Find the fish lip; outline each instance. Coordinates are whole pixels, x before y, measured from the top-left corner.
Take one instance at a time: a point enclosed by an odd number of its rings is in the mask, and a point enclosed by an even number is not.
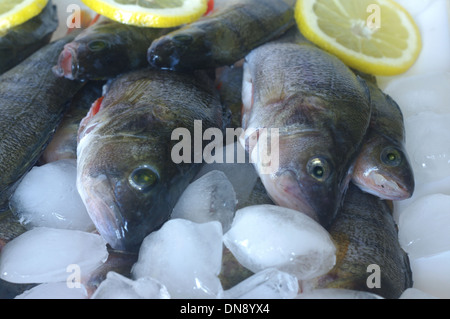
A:
[[[76,79],[79,67],[76,50],[78,45],[73,43],[69,43],[65,45],[63,50],[59,56],[58,60],[57,65],[53,67],[53,71],[56,76],[60,77],[64,77],[68,79],[72,80]]]
[[[269,190],[269,194],[272,199],[277,205],[293,209],[305,214],[317,222],[319,222],[319,216],[315,210],[304,198],[305,193],[298,183],[294,178],[295,183],[290,182],[294,175],[291,171],[286,171],[273,176],[262,174],[260,176],[261,180],[265,186]],[[295,201],[291,200],[293,198],[297,199]],[[286,178],[286,183],[284,182]]]
[[[162,39],[153,43],[149,48],[147,54],[147,58],[148,62],[152,67],[157,68],[171,70],[176,70],[179,62],[179,49],[171,40],[166,38],[162,38]]]
[[[125,239],[127,228],[126,222],[124,222],[121,214],[118,209],[117,205],[113,199],[109,205],[106,201],[105,197],[115,198],[104,194],[101,196],[98,195],[86,196],[86,206],[89,214],[97,230],[100,234],[113,249],[120,250],[126,250]],[[91,193],[98,193],[94,191]]]
[[[380,174],[375,169],[367,174],[366,184],[368,183],[378,190],[378,196],[383,195],[384,199],[391,200],[404,200],[410,198],[412,195],[414,190],[414,186],[408,187],[403,183],[399,182],[394,176],[388,175],[387,177],[392,181],[383,185],[380,183],[375,182],[378,180],[389,180],[381,174]],[[395,184],[394,188],[389,186]],[[366,189],[367,193],[371,191]]]

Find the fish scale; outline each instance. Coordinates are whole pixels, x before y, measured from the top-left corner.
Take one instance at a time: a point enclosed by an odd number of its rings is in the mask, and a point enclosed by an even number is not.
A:
[[[84,84],[78,82],[58,79],[52,72],[51,68],[57,60],[60,51],[67,42],[74,38],[74,34],[49,44],[32,55],[20,64],[0,76],[0,169],[2,173],[0,181],[0,210],[5,211],[8,206],[8,201],[17,183],[22,177],[35,164],[57,128],[67,107],[66,102],[74,96]]]

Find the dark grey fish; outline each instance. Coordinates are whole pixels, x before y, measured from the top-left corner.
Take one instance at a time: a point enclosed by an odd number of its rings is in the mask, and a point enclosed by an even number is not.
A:
[[[144,67],[148,65],[146,56],[148,48],[154,40],[175,29],[152,28],[129,25],[109,20],[102,20],[92,25],[79,34],[72,42],[66,44],[60,55],[57,65],[54,67],[54,71],[57,76],[81,80],[95,80],[111,78],[120,74],[126,72]]]
[[[175,70],[216,68],[222,66],[230,65],[241,59],[253,49],[262,44],[278,37],[295,24],[293,7],[281,0],[230,0],[211,14],[204,17],[193,23],[189,24],[154,41],[148,50],[148,62],[155,67]]]
[[[329,273],[317,279],[314,285],[317,288],[338,288],[358,290],[374,293],[385,298],[398,298],[406,288],[412,287],[412,275],[408,256],[399,245],[396,225],[392,216],[392,207],[388,202],[370,194],[361,191],[358,187],[351,183],[347,192],[344,203],[335,220],[329,229],[330,234],[337,247],[336,265]],[[376,286],[379,278],[379,287]]]
[[[0,182],[0,212],[8,209],[8,201],[17,183],[22,177],[36,163],[60,122],[67,107],[67,101],[71,99],[83,85],[82,83],[56,78],[51,69],[56,62],[59,54],[65,43],[72,41],[74,34],[54,42],[42,48],[18,65],[0,76],[0,169],[1,173]]]
[[[56,7],[49,1],[43,11],[35,17],[21,24],[10,29],[4,34],[0,36],[0,74],[14,67],[40,48],[49,43],[52,35],[58,26],[58,21]]]
[[[181,142],[172,141],[172,132],[181,127],[184,133],[194,136],[194,124],[196,120],[202,121],[202,129],[213,128],[223,129],[222,116],[222,107],[216,90],[211,80],[202,74],[184,74],[145,69],[122,75],[109,83],[107,92],[98,110],[95,104],[80,126],[78,153],[78,168],[77,187],[91,217],[99,232],[114,249],[123,250],[137,250],[144,237],[161,226],[169,217],[178,198],[194,177],[200,167],[189,157],[186,163],[181,162],[176,164],[172,155],[173,147]],[[188,141],[188,150],[194,155],[194,142]]]

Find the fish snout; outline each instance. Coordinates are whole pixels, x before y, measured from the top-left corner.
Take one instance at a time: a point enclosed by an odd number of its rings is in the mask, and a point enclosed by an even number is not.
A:
[[[52,68],[53,72],[56,76],[60,77],[64,77],[68,79],[73,80],[76,78],[78,69],[77,48],[78,45],[74,43],[66,44],[58,59],[57,65]]]
[[[147,59],[150,65],[155,68],[166,69],[173,70],[179,62],[177,51],[177,47],[174,42],[167,38],[163,38],[155,41],[148,50],[147,55]]]

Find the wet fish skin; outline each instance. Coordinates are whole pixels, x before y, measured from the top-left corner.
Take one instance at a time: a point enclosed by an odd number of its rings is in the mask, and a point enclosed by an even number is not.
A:
[[[329,229],[330,234],[337,247],[337,258],[335,267],[327,274],[315,280],[314,288],[339,288],[359,290],[374,293],[388,299],[394,299],[399,297],[403,291],[412,286],[413,282],[408,256],[399,245],[396,225],[392,216],[392,209],[387,201],[362,191],[358,187],[351,183],[347,192],[344,203],[335,220]],[[369,288],[367,284],[368,277],[373,273],[368,270],[369,265],[379,265],[380,287]]]
[[[148,62],[154,67],[175,70],[185,70],[215,68],[232,64],[241,59],[254,48],[281,35],[295,23],[293,8],[281,0],[231,0],[209,15],[164,36],[154,41],[148,50]]]
[[[337,213],[350,178],[350,169],[369,125],[371,109],[368,90],[364,81],[352,73],[340,60],[313,46],[306,44],[296,44],[275,41],[264,45],[254,50],[248,55],[244,66],[243,97],[243,115],[242,124],[247,134],[240,142],[251,153],[257,149],[255,145],[248,142],[252,132],[262,128],[279,128],[279,168],[269,174],[262,174],[262,164],[257,162],[255,166],[266,189],[272,199],[276,204],[301,211],[318,221],[325,227],[329,225]],[[265,150],[262,146],[258,154]]]
[[[405,130],[402,112],[398,105],[392,98],[381,91],[374,81],[367,81],[371,96],[372,112],[370,126],[368,132],[360,152],[354,164],[352,181],[362,189],[383,199],[396,200],[401,200],[409,198],[413,195],[415,186],[414,175],[405,146]]]
[[[211,80],[203,76],[144,69],[123,75],[110,82],[99,112],[91,118],[84,119],[80,127],[78,150],[78,168],[77,185],[79,192],[98,231],[113,248],[118,250],[135,251],[146,235],[157,229],[168,219],[177,200],[200,168],[200,164],[175,164],[171,157],[172,146],[178,142],[171,140],[172,132],[177,128],[186,128],[193,135],[194,120],[201,120],[203,129],[210,127],[222,128],[222,107],[217,93]]]
[[[36,163],[60,122],[67,106],[67,101],[72,98],[83,85],[79,82],[56,78],[51,70],[64,44],[73,39],[73,35],[51,43],[36,52],[20,64],[0,76],[0,170],[2,174],[0,180],[0,211],[8,210],[8,201],[19,181],[32,167]]]
[[[116,76],[122,73],[148,66],[146,54],[148,48],[155,39],[175,29],[176,28],[155,28],[139,27],[116,22],[108,19],[104,19],[88,27],[71,42],[66,45],[62,51],[57,64],[54,68],[55,74],[60,77],[65,77],[69,79],[88,80],[105,80]]]
[[[230,67],[227,66],[216,69],[216,87],[218,88],[222,104],[226,110],[230,112],[230,119],[229,128],[240,128],[241,126],[242,93],[243,70],[242,66],[234,66]]]
[[[39,165],[64,159],[76,159],[77,151],[77,141],[79,126],[80,122],[87,114],[93,102],[102,96],[102,88],[105,83],[104,81],[89,81],[75,96],[70,103],[69,107],[56,131],[47,147],[45,149],[39,161]]]
[[[14,27],[7,31],[7,33],[0,35],[0,74],[5,72],[20,63],[33,53],[50,42],[51,36],[58,26],[58,20],[56,8],[52,3],[50,0],[40,14],[20,25]]]

